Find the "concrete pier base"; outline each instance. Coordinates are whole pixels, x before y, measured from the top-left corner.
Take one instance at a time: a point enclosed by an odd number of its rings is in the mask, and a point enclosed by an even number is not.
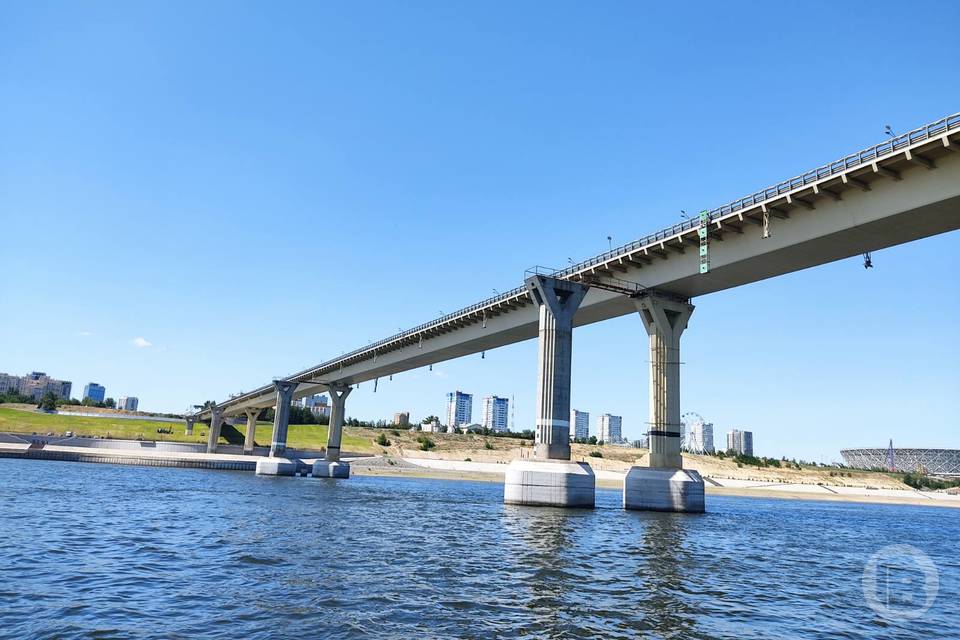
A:
[[[316,478],[327,478],[348,479],[350,476],[350,467],[349,463],[322,460],[318,460],[313,464],[312,471],[312,476]]]
[[[298,461],[284,458],[269,457],[271,458],[261,458],[257,460],[256,467],[256,474],[268,476],[295,476],[299,465]]]
[[[635,466],[629,470],[624,480],[623,505],[625,509],[640,510],[700,513],[705,512],[704,481],[696,470],[661,468],[654,468]]]
[[[521,459],[512,461],[508,466],[505,474],[504,495],[504,504],[539,506],[578,507],[591,508],[595,506],[595,476],[591,467],[586,463],[561,460],[539,460]]]

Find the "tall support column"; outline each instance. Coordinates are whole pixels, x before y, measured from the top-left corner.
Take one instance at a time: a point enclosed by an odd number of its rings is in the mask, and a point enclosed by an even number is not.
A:
[[[335,382],[328,385],[328,389],[331,397],[331,408],[326,449],[325,459],[314,463],[312,474],[315,477],[349,478],[349,465],[340,461],[343,425],[345,417],[345,402],[352,389],[349,385],[343,383]]]
[[[245,410],[247,421],[243,451],[244,455],[248,455],[252,454],[255,443],[255,435],[256,421],[262,409],[257,408]]]
[[[274,421],[270,453],[270,457],[285,457],[287,435],[291,401],[298,383],[286,381],[276,380],[274,384],[276,391],[276,400]]]
[[[573,318],[588,289],[585,285],[538,275],[527,279],[526,284],[532,298],[539,308],[537,411],[534,456],[539,459],[570,460],[569,429]]]
[[[649,392],[649,433],[650,447],[649,466],[655,468],[681,468],[680,355],[680,338],[695,307],[687,302],[652,293],[635,299],[635,303],[649,338],[650,367]]]
[[[349,385],[334,383],[329,386],[331,398],[331,411],[325,459],[330,462],[338,462],[340,458],[343,425],[345,417],[345,401],[352,389]]]
[[[185,435],[193,435],[193,429],[195,421],[194,417],[187,416],[189,417],[185,417],[185,424],[186,422],[185,431]]]
[[[680,339],[695,307],[687,300],[657,292],[647,292],[635,298],[635,304],[648,335],[649,347],[649,467],[632,467],[624,480],[624,507],[630,509],[696,512],[704,511],[704,482],[697,471],[682,470],[681,441],[680,385]]]
[[[589,288],[583,284],[541,275],[534,275],[526,280],[526,286],[539,311],[537,410],[534,452],[534,460],[515,460],[509,465],[505,475],[504,501],[509,504],[593,507],[595,502],[595,477],[589,464],[570,462],[569,429],[573,318]]]
[[[275,380],[276,398],[275,412],[269,457],[257,459],[256,475],[281,476],[292,476],[296,474],[299,466],[299,460],[291,460],[286,457],[286,443],[291,401],[298,384],[294,382],[279,380]],[[248,433],[250,419],[248,415]]]
[[[208,435],[207,453],[215,453],[220,435],[223,418],[223,409],[216,406],[211,408],[211,422]]]

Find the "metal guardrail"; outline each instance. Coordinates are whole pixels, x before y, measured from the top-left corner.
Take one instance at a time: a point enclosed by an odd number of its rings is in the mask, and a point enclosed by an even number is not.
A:
[[[803,173],[708,211],[708,219],[712,221],[723,216],[766,201],[825,178],[842,173],[856,167],[866,165],[914,144],[928,140],[960,128],[960,111],[839,159]],[[356,349],[339,357],[294,374],[282,379],[289,380],[301,380],[310,378],[321,370],[328,369],[354,357],[370,352],[395,341],[414,336],[424,331],[498,303],[514,300],[527,294],[526,288],[521,286],[417,326]],[[698,227],[700,219],[692,219],[663,229],[584,261],[554,272],[555,277],[564,278],[667,239]],[[261,394],[269,385],[242,395],[232,401]]]

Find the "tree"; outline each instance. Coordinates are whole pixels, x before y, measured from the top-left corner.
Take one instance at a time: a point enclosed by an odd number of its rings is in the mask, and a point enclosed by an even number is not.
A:
[[[57,399],[55,395],[51,392],[47,392],[42,398],[38,408],[39,408],[45,411],[55,411],[57,404]]]
[[[421,424],[429,424],[435,422],[439,423],[440,421],[438,417],[434,415],[429,415],[421,421]]]
[[[598,444],[597,437],[595,436],[590,436],[587,442],[588,444],[592,445],[596,445]]]
[[[115,398],[109,397],[104,401],[104,406],[107,408],[115,409],[116,407],[116,403],[114,399]]]

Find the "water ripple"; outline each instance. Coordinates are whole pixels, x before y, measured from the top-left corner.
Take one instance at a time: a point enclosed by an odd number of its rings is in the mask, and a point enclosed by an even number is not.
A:
[[[497,484],[355,477],[345,482],[258,478],[249,474],[0,459],[0,534],[5,543],[0,562],[0,639],[185,638],[412,638],[851,638],[960,637],[960,625],[953,607],[960,593],[960,567],[952,534],[960,524],[959,511],[934,508],[709,497],[710,512],[701,516],[623,512],[617,492],[599,491],[597,510],[536,509],[502,505],[502,488]],[[888,623],[865,606],[860,579],[868,557],[884,545],[901,543],[920,546],[940,570],[940,592],[934,607],[920,620]]]

